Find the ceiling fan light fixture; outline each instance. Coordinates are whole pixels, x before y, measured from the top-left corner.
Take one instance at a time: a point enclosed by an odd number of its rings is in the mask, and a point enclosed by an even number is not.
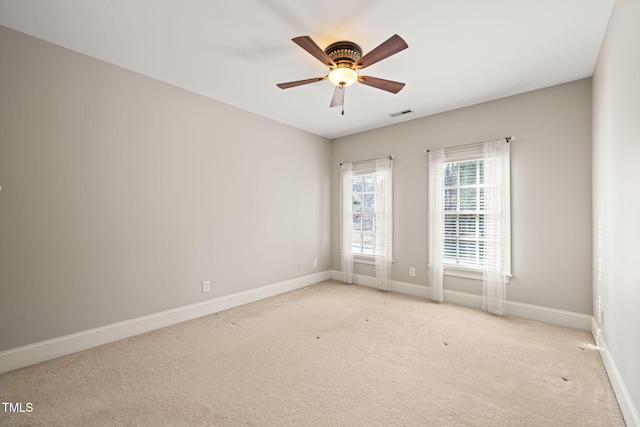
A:
[[[360,76],[356,70],[360,70],[391,56],[407,48],[406,42],[397,33],[362,57],[362,49],[356,43],[349,41],[339,41],[331,44],[324,51],[308,36],[295,37],[291,40],[297,44],[325,65],[331,70],[327,76],[276,84],[278,88],[285,89],[308,84],[328,79],[335,87],[330,107],[342,106],[342,114],[344,114],[344,88],[351,85],[357,81],[362,84],[396,94],[404,87],[404,83],[367,76]]]
[[[333,84],[337,86],[342,87],[350,86],[358,80],[358,75],[356,71],[350,68],[344,67],[340,67],[334,69],[329,73],[328,78]]]

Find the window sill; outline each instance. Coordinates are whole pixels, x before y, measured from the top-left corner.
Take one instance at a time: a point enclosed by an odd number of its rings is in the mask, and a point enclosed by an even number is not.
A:
[[[371,265],[375,265],[375,258],[374,256],[360,255],[353,255],[353,259],[354,263],[364,264]],[[393,264],[394,261],[392,259],[391,263]]]
[[[478,280],[483,281],[483,271],[478,269],[468,268],[457,266],[445,265],[443,274],[449,276]],[[506,284],[508,284],[513,275],[509,273],[506,277]]]
[[[354,263],[366,264],[371,265],[375,265],[375,257],[372,256],[354,255],[353,258]]]

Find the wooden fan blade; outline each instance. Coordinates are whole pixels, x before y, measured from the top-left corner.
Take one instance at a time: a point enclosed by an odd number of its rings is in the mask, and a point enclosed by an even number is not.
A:
[[[382,79],[368,76],[360,76],[358,80],[360,83],[380,89],[396,94],[406,85],[403,83]]]
[[[276,85],[282,89],[285,89],[298,86],[316,82],[321,81],[327,79],[327,75],[323,77],[314,78],[302,80],[278,84]]]
[[[336,86],[334,92],[331,102],[330,107],[331,108],[339,106],[342,106],[344,102],[344,93],[346,89],[343,87]]]
[[[355,64],[356,67],[362,69],[399,52],[409,47],[406,42],[399,36],[396,34],[365,55],[358,60]]]
[[[302,36],[291,39],[293,41],[312,55],[325,65],[332,68],[336,67],[336,63],[308,36]]]
[[[334,107],[341,106],[342,108],[341,114],[344,115],[344,98],[346,90],[346,87],[342,86],[336,86],[332,99],[330,106],[331,108]]]

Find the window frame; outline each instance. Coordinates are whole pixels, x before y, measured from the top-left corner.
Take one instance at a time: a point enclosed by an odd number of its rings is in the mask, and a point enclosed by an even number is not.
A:
[[[481,247],[484,240],[481,224],[484,216],[483,190],[486,186],[483,179],[484,158],[476,158],[443,163],[445,168],[455,164],[456,184],[447,186],[446,179],[444,184],[445,198],[444,222],[445,232],[444,237],[443,266],[473,270],[483,270]],[[475,171],[472,184],[462,182],[463,175],[460,165],[464,163],[475,163]],[[471,242],[475,248],[475,264],[464,262],[464,251],[460,245],[465,242]],[[464,209],[463,202],[463,190],[471,190],[475,190],[474,201],[475,209]],[[473,217],[474,229],[472,237],[464,236],[461,225],[463,217]],[[452,257],[446,258],[448,242],[455,241],[455,262],[451,262]],[[452,194],[451,190],[455,192],[455,209],[448,209],[448,194]],[[453,234],[448,226],[448,217],[455,217]]]
[[[361,215],[360,230],[358,231],[352,226],[352,234],[351,238],[352,244],[352,252],[355,261],[356,257],[371,261],[375,260],[375,253],[367,254],[363,253],[365,234],[373,239],[373,247],[375,247],[375,231],[376,223],[375,200],[375,183],[372,191],[365,191],[365,181],[364,176],[368,174],[373,175],[374,182],[376,178],[376,172],[375,167],[371,167],[354,169],[352,173],[352,179],[353,187],[355,187],[355,177],[358,175],[362,175],[362,191],[356,193],[352,187],[352,224],[354,215]],[[369,212],[365,212],[364,205],[364,196],[367,194],[372,194],[374,198],[373,210]],[[362,210],[357,212],[353,208],[353,198],[357,194],[362,196]],[[372,216],[372,226],[370,231],[364,231],[364,215],[366,214]],[[355,234],[360,234],[360,252],[355,252],[354,247],[353,238]]]
[[[444,256],[445,251],[443,246],[443,275],[478,280],[483,280],[484,269],[482,265],[478,265],[454,263],[447,262]],[[467,210],[447,211],[445,202],[444,219],[447,214],[451,215],[451,212],[455,212],[458,217],[462,215],[480,215],[483,205],[481,202],[480,190],[486,187],[486,182],[480,183],[480,167],[476,167],[476,184],[458,184],[454,186],[443,185],[444,198],[446,198],[446,189],[477,188],[476,201],[476,211]],[[484,163],[484,158],[480,155],[469,155],[460,157],[444,162],[441,167],[445,168],[450,164],[456,163],[457,164],[475,161]],[[512,277],[511,262],[510,255],[507,260],[505,279],[507,284]],[[475,240],[467,239],[465,240],[474,241],[478,245],[483,240],[478,229],[478,234]],[[509,232],[508,247],[507,252],[511,254],[511,235]],[[509,216],[509,225],[511,221],[510,196],[509,194],[509,208],[507,213]],[[457,206],[460,207],[460,191],[458,191],[457,198]],[[448,240],[445,233],[442,245]],[[459,238],[457,238],[457,246],[459,254]],[[458,171],[458,181],[461,175]],[[459,225],[459,220],[455,223]],[[477,250],[479,252],[479,246]]]
[[[352,179],[352,185],[355,180],[353,179],[356,175],[373,174],[375,181],[377,172],[376,169],[375,160],[370,160],[372,161],[353,162]],[[353,251],[353,243],[352,246],[352,254],[354,263],[370,265],[375,265],[375,254],[364,254]],[[373,192],[359,192],[359,194],[370,193],[374,193],[374,211],[372,212],[373,216],[373,227],[371,233],[374,237],[374,248],[375,246],[375,184]],[[355,231],[352,226],[352,243],[353,241],[353,233],[363,233],[363,231]],[[392,241],[391,255],[393,259],[393,243]],[[353,204],[352,207],[352,215],[357,214],[353,210]],[[352,201],[354,192],[352,187]],[[363,191],[364,189],[364,178],[363,180]],[[363,209],[361,213],[364,213],[364,206]],[[394,262],[392,258],[391,263]]]

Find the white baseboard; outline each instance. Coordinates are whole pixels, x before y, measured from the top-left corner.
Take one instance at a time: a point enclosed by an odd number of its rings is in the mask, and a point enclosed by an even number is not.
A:
[[[584,330],[588,331],[591,330],[591,324],[592,316],[583,314],[532,305],[511,301],[507,301],[506,305],[508,315]],[[444,290],[444,301],[450,303],[481,309],[482,307],[482,296],[449,290]],[[391,281],[391,291],[421,297],[428,298],[429,294],[429,287],[402,282]],[[375,277],[354,274],[353,279],[354,283],[368,287],[377,288]],[[331,270],[331,278],[335,280],[342,281],[342,271]]]
[[[611,356],[595,317],[592,322],[592,333],[600,354],[604,366],[615,394],[617,400],[626,423],[627,427],[640,427],[640,412],[635,406],[626,386],[623,376],[620,373],[614,360]]]
[[[7,372],[86,349],[189,320],[232,308],[301,288],[330,279],[331,271],[325,271],[247,291],[141,317],[36,343],[21,347],[0,352],[0,373]]]
[[[591,321],[593,316],[584,314],[533,305],[510,301],[507,301],[507,314],[515,316],[529,319],[587,331],[591,331]]]

